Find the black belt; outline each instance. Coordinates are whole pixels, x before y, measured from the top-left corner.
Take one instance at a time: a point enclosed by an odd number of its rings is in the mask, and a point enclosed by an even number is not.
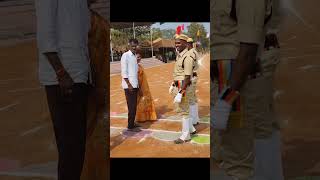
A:
[[[193,77],[197,77],[197,73],[195,72],[193,72]]]
[[[280,48],[280,47],[277,36],[276,34],[267,34],[265,38],[264,49],[268,50],[272,47],[275,48]]]

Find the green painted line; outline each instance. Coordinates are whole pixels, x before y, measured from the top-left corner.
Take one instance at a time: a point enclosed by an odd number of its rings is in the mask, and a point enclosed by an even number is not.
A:
[[[196,136],[198,135],[195,136],[191,138],[193,143],[202,144],[210,144],[210,137],[208,136]]]
[[[210,116],[205,116],[200,118],[200,122],[206,123],[210,123]]]

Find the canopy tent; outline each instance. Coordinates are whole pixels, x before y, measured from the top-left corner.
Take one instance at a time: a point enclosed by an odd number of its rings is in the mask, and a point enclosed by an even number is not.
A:
[[[165,39],[159,38],[153,41],[153,46],[156,48],[174,48],[175,46],[175,41],[171,39]]]
[[[133,22],[111,22],[111,28],[118,29],[132,28],[133,26],[137,27],[138,26],[146,26],[150,25],[150,26],[154,23],[152,22],[134,22],[134,25]]]
[[[152,41],[152,45],[151,42],[151,41],[147,41],[140,45],[142,50],[145,57],[150,57],[153,55],[153,51],[155,53],[156,57],[162,61],[167,62],[168,60],[172,60],[175,59],[175,41],[172,39],[167,39],[159,38],[153,41]]]

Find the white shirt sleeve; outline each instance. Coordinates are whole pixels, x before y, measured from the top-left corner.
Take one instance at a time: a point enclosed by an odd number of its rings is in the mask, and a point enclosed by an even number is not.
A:
[[[56,30],[57,26],[56,21],[57,23],[57,0],[35,0],[36,17],[37,23],[37,38],[38,48],[40,52],[40,53],[51,52],[57,52],[57,35]]]
[[[121,72],[122,78],[128,78],[128,63],[126,55],[128,54],[123,54],[121,58]]]

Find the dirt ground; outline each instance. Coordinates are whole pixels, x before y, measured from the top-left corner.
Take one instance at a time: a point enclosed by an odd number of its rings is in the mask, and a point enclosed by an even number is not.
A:
[[[40,85],[38,79],[38,66],[36,44],[34,40],[32,40],[0,48],[0,65],[1,69],[0,74],[0,118],[1,122],[0,131],[0,179],[16,180],[25,179],[52,179],[56,177],[57,157],[57,151],[55,142],[53,129],[49,113],[44,89]],[[107,147],[107,138],[99,132],[103,129],[97,128],[93,135],[93,138],[88,141],[88,152],[87,156],[91,165],[107,168],[104,160],[108,154],[108,149],[101,151],[102,149]],[[88,168],[86,165],[83,172],[87,172]],[[92,164],[92,159],[96,159],[94,164]]]
[[[277,71],[276,76],[275,86],[279,94],[276,99],[279,115],[287,124],[282,132],[283,138],[283,154],[284,172],[287,178],[306,176],[320,176],[320,156],[318,152],[320,152],[320,124],[319,120],[320,96],[318,92],[320,79],[320,36],[319,32],[320,28],[320,22],[315,17],[319,17],[319,12],[317,8],[320,2],[315,0],[301,1],[295,0],[293,1],[285,1],[286,5],[285,14],[280,33],[280,39],[282,51],[281,63]]]
[[[193,137],[192,143],[186,143],[182,145],[175,145],[172,141],[178,138],[181,130],[181,117],[176,117],[174,112],[173,99],[168,93],[168,89],[172,80],[172,75],[174,63],[162,64],[158,64],[156,59],[152,60],[147,60],[143,62],[143,66],[148,67],[145,71],[147,75],[148,81],[155,105],[159,120],[154,122],[141,123],[143,130],[140,134],[128,133],[125,129],[127,125],[127,105],[125,99],[124,92],[121,86],[121,78],[119,74],[115,74],[111,76],[110,97],[110,116],[111,114],[110,129],[111,134],[110,141],[111,157],[209,157],[210,148],[209,147],[209,139],[210,129],[209,123],[210,97],[209,68],[209,55],[204,55],[201,61],[202,64],[199,70],[199,81],[197,89],[197,93],[199,100],[199,115],[201,119],[200,124],[196,128],[199,133],[197,137]],[[150,68],[150,63],[157,65]]]
[[[0,66],[2,70],[0,72],[0,89],[1,93],[0,98],[0,117],[1,121],[0,140],[0,147],[5,147],[0,149],[0,171],[4,172],[17,169],[35,164],[39,164],[56,161],[57,156],[52,125],[47,107],[44,89],[40,87],[37,77],[37,60],[36,45],[34,41],[31,41],[7,47],[0,48]]]

